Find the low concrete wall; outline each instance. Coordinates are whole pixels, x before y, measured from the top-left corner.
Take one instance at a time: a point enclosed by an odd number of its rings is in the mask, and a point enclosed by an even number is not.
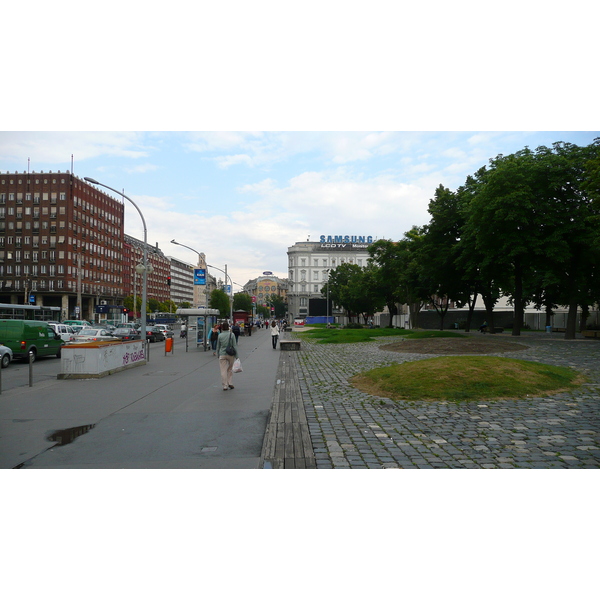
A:
[[[146,350],[144,340],[128,342],[94,342],[78,344],[69,344],[62,347],[61,354],[61,372],[57,375],[58,379],[79,379],[100,378],[127,369],[146,364]]]

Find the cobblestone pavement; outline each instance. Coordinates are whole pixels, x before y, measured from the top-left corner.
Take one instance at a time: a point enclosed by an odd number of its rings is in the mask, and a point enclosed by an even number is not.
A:
[[[433,355],[396,353],[378,348],[401,338],[357,344],[318,344],[303,339],[303,351],[295,353],[302,394],[318,468],[570,468],[598,468],[600,464],[599,416],[600,400],[600,343],[593,340],[567,341],[533,333],[509,340],[530,346],[526,350],[495,355],[573,367],[589,376],[589,383],[574,391],[541,398],[477,402],[411,402],[397,403],[361,392],[348,383],[348,379],[357,373],[381,366],[408,361],[430,359]]]

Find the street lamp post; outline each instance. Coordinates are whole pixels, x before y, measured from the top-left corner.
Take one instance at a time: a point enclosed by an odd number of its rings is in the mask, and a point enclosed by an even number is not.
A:
[[[202,253],[201,253],[194,249],[190,247],[175,241],[175,239],[174,238],[171,242],[171,243],[184,247],[194,252],[198,255],[198,266],[200,267],[202,264]],[[208,307],[208,300],[206,288],[206,284],[205,283],[204,290],[205,302],[205,306]],[[195,293],[194,296],[195,298]]]
[[[142,220],[144,233],[143,262],[142,296],[141,319],[141,340],[147,340],[146,329],[146,321],[147,283],[148,262],[147,261],[147,231],[146,222],[142,213],[137,204],[122,192],[88,177],[83,178],[90,183],[104,187],[120,195],[131,203],[137,210]]]
[[[231,278],[227,272],[227,265],[225,265],[225,270],[223,270],[207,263],[206,262],[206,266],[211,268],[216,269],[224,273],[229,280],[231,284],[230,289],[230,320],[233,321],[232,313],[232,309],[233,303],[232,299],[233,283]],[[200,253],[196,250],[190,247],[175,241],[174,238],[171,243],[182,246],[198,254],[200,258]],[[205,303],[208,304],[208,302]]]
[[[218,270],[224,273],[226,277],[229,278],[230,284],[230,320],[233,324],[233,282],[231,278],[227,272],[227,265],[225,265],[225,271],[217,267],[207,264],[207,267],[213,268]],[[227,284],[227,278],[225,283]]]

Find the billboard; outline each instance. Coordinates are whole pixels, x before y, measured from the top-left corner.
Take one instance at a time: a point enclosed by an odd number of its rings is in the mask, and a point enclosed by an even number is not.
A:
[[[197,268],[198,269],[194,269],[194,285],[206,285],[206,271],[205,269]]]

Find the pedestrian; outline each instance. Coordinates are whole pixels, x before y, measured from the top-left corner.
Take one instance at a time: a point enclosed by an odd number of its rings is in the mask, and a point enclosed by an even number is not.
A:
[[[220,328],[219,326],[216,322],[210,333],[209,342],[210,340],[211,347],[213,351],[213,356],[216,356],[216,349],[217,345],[218,337],[220,333]]]
[[[185,322],[184,321],[181,325],[180,337],[183,338],[185,338],[187,334],[187,327]]]
[[[227,322],[222,323],[222,331],[218,336],[216,348],[219,363],[221,378],[222,389],[226,391],[230,389],[235,389],[232,383],[233,377],[233,373],[232,369],[235,360],[238,356],[237,345],[235,337],[231,331]],[[232,347],[235,353],[231,355],[227,353],[227,347]]]
[[[276,321],[274,319],[271,324],[271,330],[272,343],[273,349],[276,349],[279,333],[279,328]]]
[[[241,334],[241,330],[239,325],[236,321],[231,328],[231,330],[235,336],[236,342],[237,344],[240,334]]]

